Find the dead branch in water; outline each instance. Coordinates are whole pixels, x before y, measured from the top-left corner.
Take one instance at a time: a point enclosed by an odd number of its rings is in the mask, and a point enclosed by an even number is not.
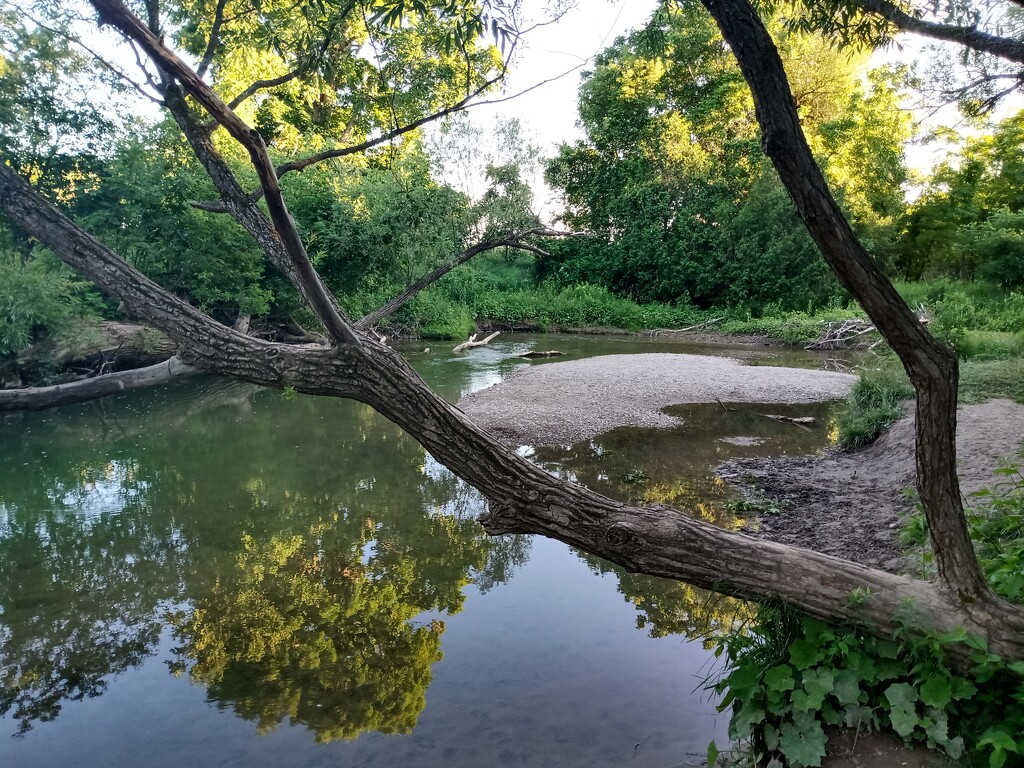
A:
[[[649,333],[652,337],[656,336],[660,333],[682,333],[705,328],[722,321],[726,318],[723,316],[708,320],[698,324],[683,328],[676,329],[662,328],[652,329]]]
[[[486,345],[500,333],[500,331],[496,331],[480,341],[476,341],[476,336],[479,334],[472,334],[467,341],[462,343],[453,348],[453,352],[456,353],[461,352],[467,349]]]

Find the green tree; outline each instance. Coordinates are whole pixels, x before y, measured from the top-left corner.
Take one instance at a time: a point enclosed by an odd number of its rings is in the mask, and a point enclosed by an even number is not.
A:
[[[977,275],[1014,287],[1015,231],[1020,232],[1014,216],[1024,210],[1024,162],[1020,149],[1024,141],[1024,113],[1018,113],[996,124],[990,133],[968,139],[957,153],[936,168],[924,191],[905,218],[905,232],[900,250],[899,265],[904,274],[911,279],[935,275],[946,275],[970,280]],[[1005,232],[1005,250],[1000,244],[1002,236]]]
[[[580,114],[588,139],[573,146],[563,146],[548,167],[548,180],[565,194],[566,220],[600,238],[573,256],[579,266],[560,265],[558,270],[567,280],[582,275],[638,300],[692,300],[700,306],[740,304],[758,309],[770,302],[801,309],[826,303],[840,294],[819,266],[811,240],[793,224],[795,214],[777,181],[765,178],[766,165],[757,143],[753,104],[742,78],[716,27],[695,7],[686,6],[656,15],[648,27],[619,41],[601,56],[580,90]],[[900,111],[892,76],[876,72],[870,90],[861,89],[857,75],[865,57],[851,59],[831,48],[820,36],[793,32],[777,20],[776,28],[801,120],[829,175],[858,225],[880,243],[888,239],[893,217],[902,211],[901,185],[905,178],[902,147],[909,130],[909,119]]]

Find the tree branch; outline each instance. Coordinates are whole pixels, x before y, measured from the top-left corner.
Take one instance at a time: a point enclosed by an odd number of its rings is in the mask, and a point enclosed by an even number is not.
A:
[[[318,50],[311,54],[293,70],[275,78],[255,81],[228,103],[228,108],[234,110],[242,103],[260,90],[276,87],[287,83],[310,72],[319,62],[330,46],[333,29],[333,25],[326,33],[323,41]]]
[[[329,150],[278,166],[277,171],[278,177],[293,171],[300,171],[312,165],[330,159],[359,153],[380,145],[416,129],[428,123],[464,110],[470,106],[470,102],[504,77],[504,73],[488,80],[478,88],[457,103],[449,106],[404,125],[395,128],[375,138],[353,145]]]
[[[203,56],[198,66],[196,71],[199,77],[204,77],[212,63],[216,50],[220,40],[220,30],[224,20],[224,13],[227,0],[218,0],[212,25],[209,39]]]
[[[901,30],[943,41],[956,43],[980,52],[987,53],[1009,61],[1024,64],[1024,41],[990,34],[980,30],[973,26],[962,26],[938,23],[912,16],[888,0],[853,0],[854,5],[864,11],[882,17]]]
[[[110,24],[139,44],[160,68],[177,81],[246,149],[260,180],[270,217],[294,268],[301,293],[334,341],[339,343],[359,345],[361,341],[348,320],[333,301],[309,260],[305,247],[284,201],[273,164],[260,134],[244,122],[202,79],[134,16],[121,0],[90,0],[102,23]]]
[[[509,247],[528,251],[544,256],[550,255],[536,246],[521,241],[523,237],[538,234],[553,236],[568,234],[558,232],[542,227],[538,227],[500,239],[482,242],[466,249],[455,258],[423,276],[411,284],[401,294],[357,321],[356,328],[365,329],[373,327],[405,305],[416,295],[459,266],[467,262],[481,253],[501,247]]]

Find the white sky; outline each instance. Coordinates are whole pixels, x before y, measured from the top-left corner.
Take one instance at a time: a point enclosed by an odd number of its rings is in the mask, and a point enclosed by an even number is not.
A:
[[[540,83],[545,84],[508,102],[494,106],[484,105],[471,110],[476,120],[485,121],[499,115],[518,117],[536,133],[546,151],[553,149],[558,143],[583,137],[577,126],[577,93],[582,72],[593,67],[591,60],[618,37],[645,23],[656,6],[655,0],[581,0],[579,4],[556,23],[533,30],[524,39],[523,46],[516,63],[506,80],[506,89],[509,94],[517,93]],[[525,0],[526,11],[538,19],[543,17],[544,0]],[[544,82],[582,64],[581,68],[551,82]]]

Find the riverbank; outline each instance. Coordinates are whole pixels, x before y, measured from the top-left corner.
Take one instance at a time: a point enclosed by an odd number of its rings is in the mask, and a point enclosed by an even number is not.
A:
[[[913,497],[904,492],[916,486],[915,425],[912,409],[908,405],[906,415],[870,445],[854,451],[834,451],[821,456],[781,457],[731,460],[719,468],[720,475],[739,488],[761,508],[773,510],[771,514],[761,514],[749,531],[767,539],[823,552],[893,572],[910,570],[897,540],[902,526],[914,507]],[[996,482],[995,470],[1009,462],[1021,460],[1021,440],[1024,435],[1024,405],[1005,399],[993,399],[982,403],[961,405],[958,411],[957,450],[961,490],[966,496]]]

